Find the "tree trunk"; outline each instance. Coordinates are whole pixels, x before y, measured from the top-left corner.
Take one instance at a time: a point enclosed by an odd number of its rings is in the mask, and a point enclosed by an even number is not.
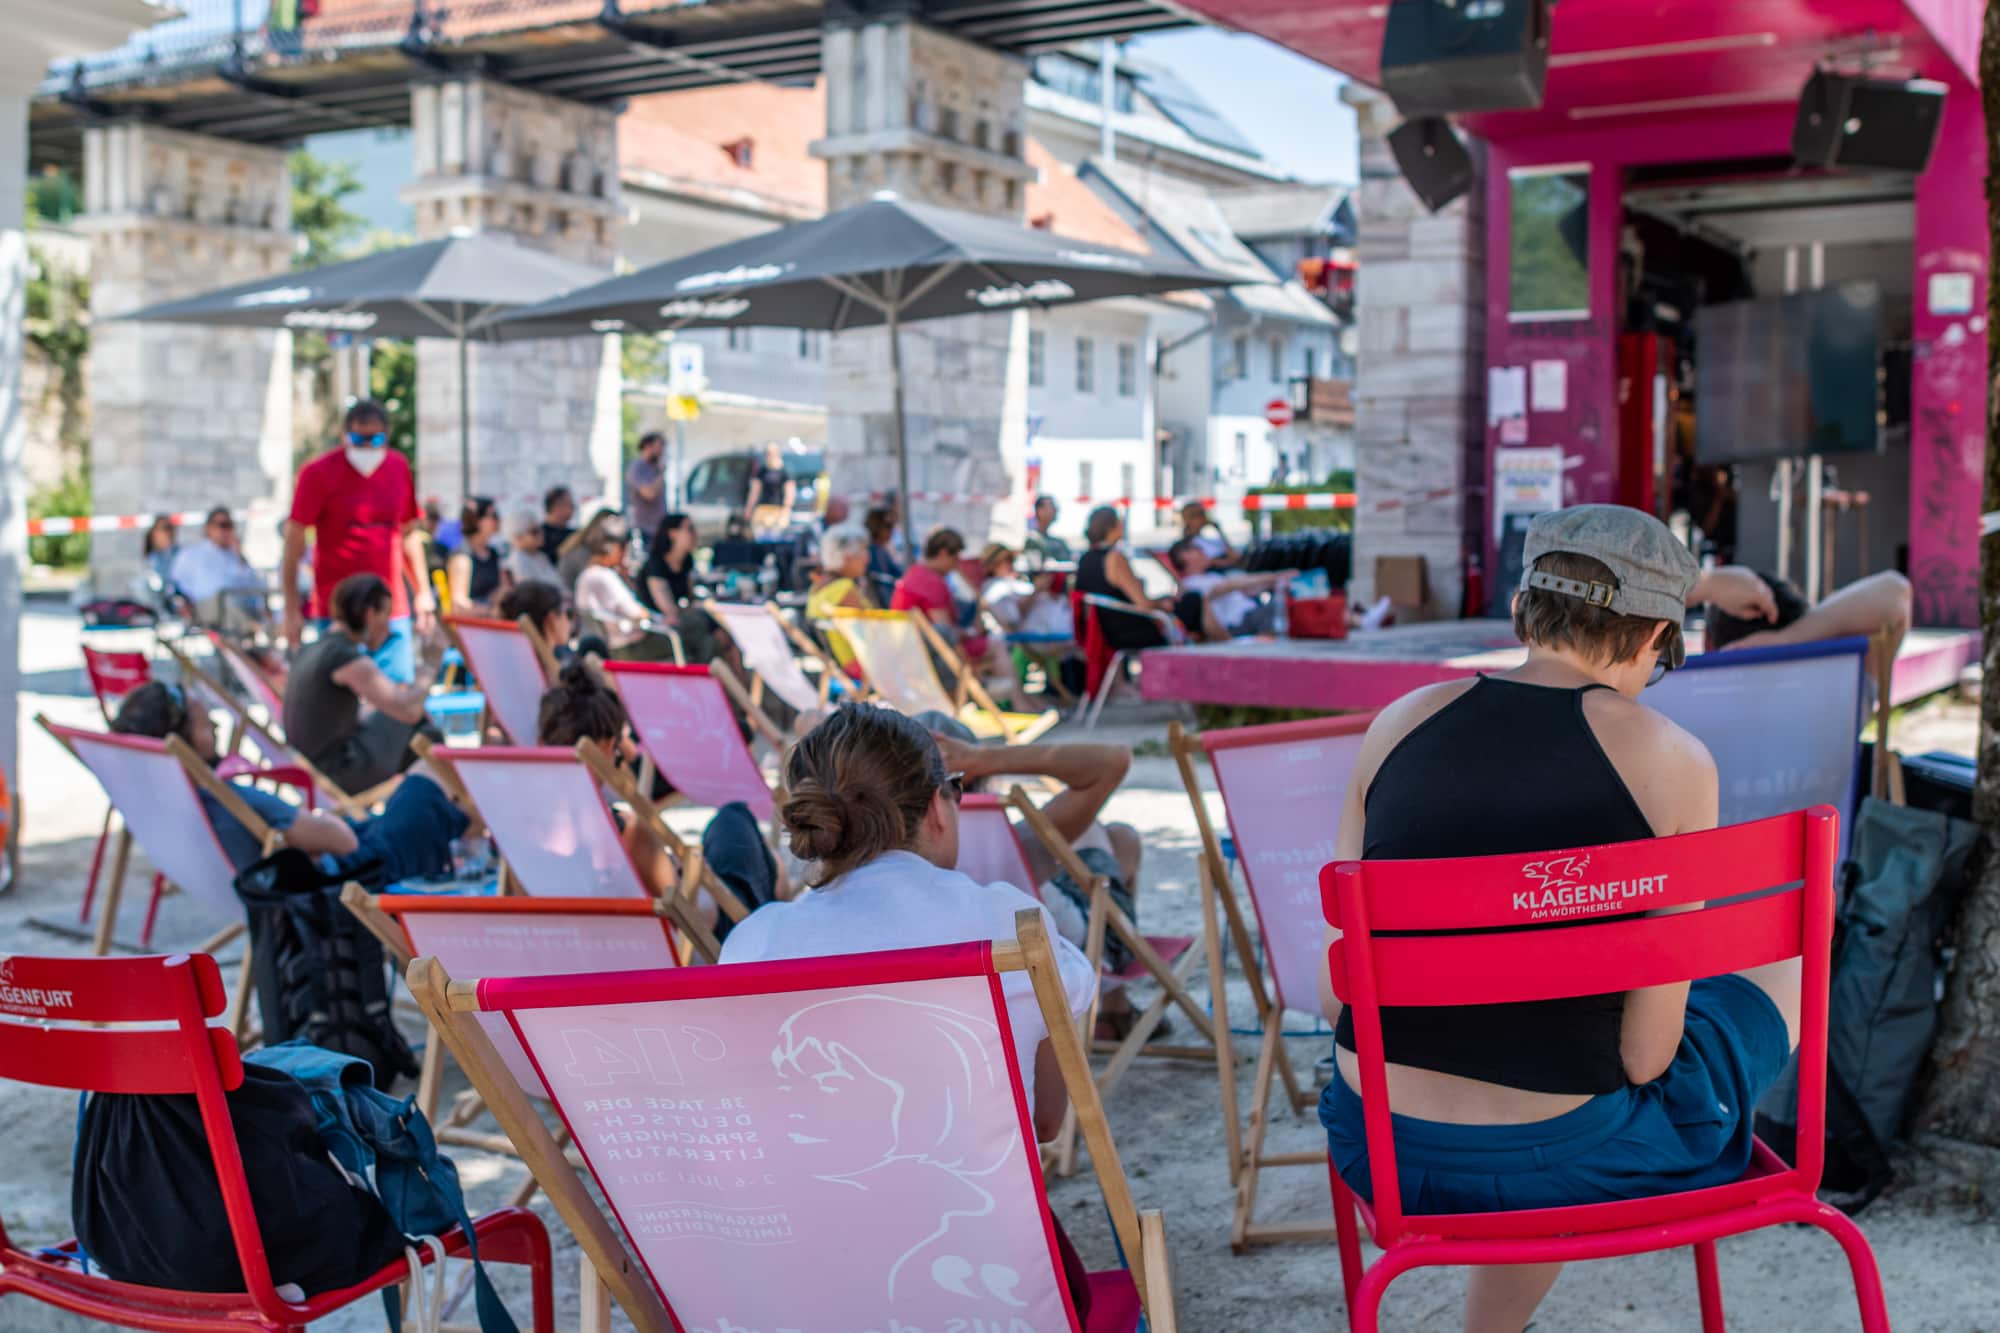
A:
[[[1960,920],[1954,965],[1934,1055],[1934,1074],[1918,1122],[1955,1137],[2000,1147],[2000,535],[1982,535],[1981,609],[1983,630],[1981,714],[1974,816],[1986,835],[1984,867],[1964,906]],[[1986,187],[1991,255],[2000,254],[2000,112],[2000,2],[1986,7],[1979,64],[1988,156]],[[1988,262],[1988,414],[1982,513],[2000,511],[2000,284],[1994,283]]]

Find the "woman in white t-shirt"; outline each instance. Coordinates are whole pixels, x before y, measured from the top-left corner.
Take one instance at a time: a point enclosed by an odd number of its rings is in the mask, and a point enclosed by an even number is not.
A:
[[[779,813],[796,856],[814,865],[810,889],[791,901],[767,903],[735,926],[721,946],[723,964],[876,952],[1015,937],[1015,913],[1028,908],[1041,910],[1072,1016],[1083,1013],[1096,991],[1096,979],[1084,954],[1059,935],[1045,908],[1020,890],[1002,883],[982,884],[956,871],[963,775],[948,773],[932,735],[913,720],[888,708],[852,704],[836,710],[794,746],[785,765],[786,799]],[[1069,1100],[1028,975],[1016,970],[1000,979],[1035,1135],[1045,1142],[1059,1131]],[[1055,1228],[1066,1278],[1080,1319],[1089,1307],[1088,1277],[1057,1221]]]

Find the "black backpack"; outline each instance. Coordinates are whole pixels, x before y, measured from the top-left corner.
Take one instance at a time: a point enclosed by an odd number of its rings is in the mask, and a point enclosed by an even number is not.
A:
[[[229,1230],[218,1178],[196,1100],[192,1094],[93,1094],[80,1114],[72,1184],[72,1221],[78,1240],[94,1265],[115,1280],[184,1291],[241,1292],[246,1286]],[[245,1063],[241,1087],[224,1095],[274,1284],[296,1284],[309,1296],[351,1286],[403,1257],[403,1239],[380,1200],[348,1179],[323,1147],[313,1103],[302,1083],[286,1073]]]
[[[341,886],[350,875],[327,875],[304,853],[287,847],[253,864],[236,876],[235,889],[247,910],[256,992],[266,1045],[297,1039],[368,1062],[378,1087],[388,1089],[399,1074],[415,1078],[419,1062],[395,1025],[382,947],[338,900]]]

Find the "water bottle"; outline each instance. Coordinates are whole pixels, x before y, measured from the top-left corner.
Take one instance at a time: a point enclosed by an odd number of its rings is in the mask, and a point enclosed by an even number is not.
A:
[[[1274,590],[1274,611],[1272,626],[1275,637],[1282,639],[1289,637],[1288,607],[1289,601],[1289,589],[1281,586]]]

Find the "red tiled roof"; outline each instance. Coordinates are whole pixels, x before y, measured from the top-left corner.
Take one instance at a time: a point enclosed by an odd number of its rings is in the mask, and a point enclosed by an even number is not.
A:
[[[808,145],[825,134],[825,91],[822,83],[808,88],[748,83],[635,98],[619,121],[621,170],[626,180],[639,184],[651,182],[720,202],[794,218],[816,216],[826,209],[826,171],[824,162],[811,156]],[[1099,246],[1142,252],[1147,248],[1140,235],[1037,141],[1026,142],[1026,162],[1040,171],[1041,178],[1025,187],[1025,219],[1064,237]],[[748,139],[749,165],[740,165],[731,148]]]
[[[826,208],[826,163],[811,156],[808,145],[825,134],[825,95],[823,86],[789,87],[763,83],[741,83],[633,99],[618,124],[621,173],[629,182],[657,184],[725,203],[793,218],[816,216]],[[747,139],[749,165],[740,165],[731,148]]]

